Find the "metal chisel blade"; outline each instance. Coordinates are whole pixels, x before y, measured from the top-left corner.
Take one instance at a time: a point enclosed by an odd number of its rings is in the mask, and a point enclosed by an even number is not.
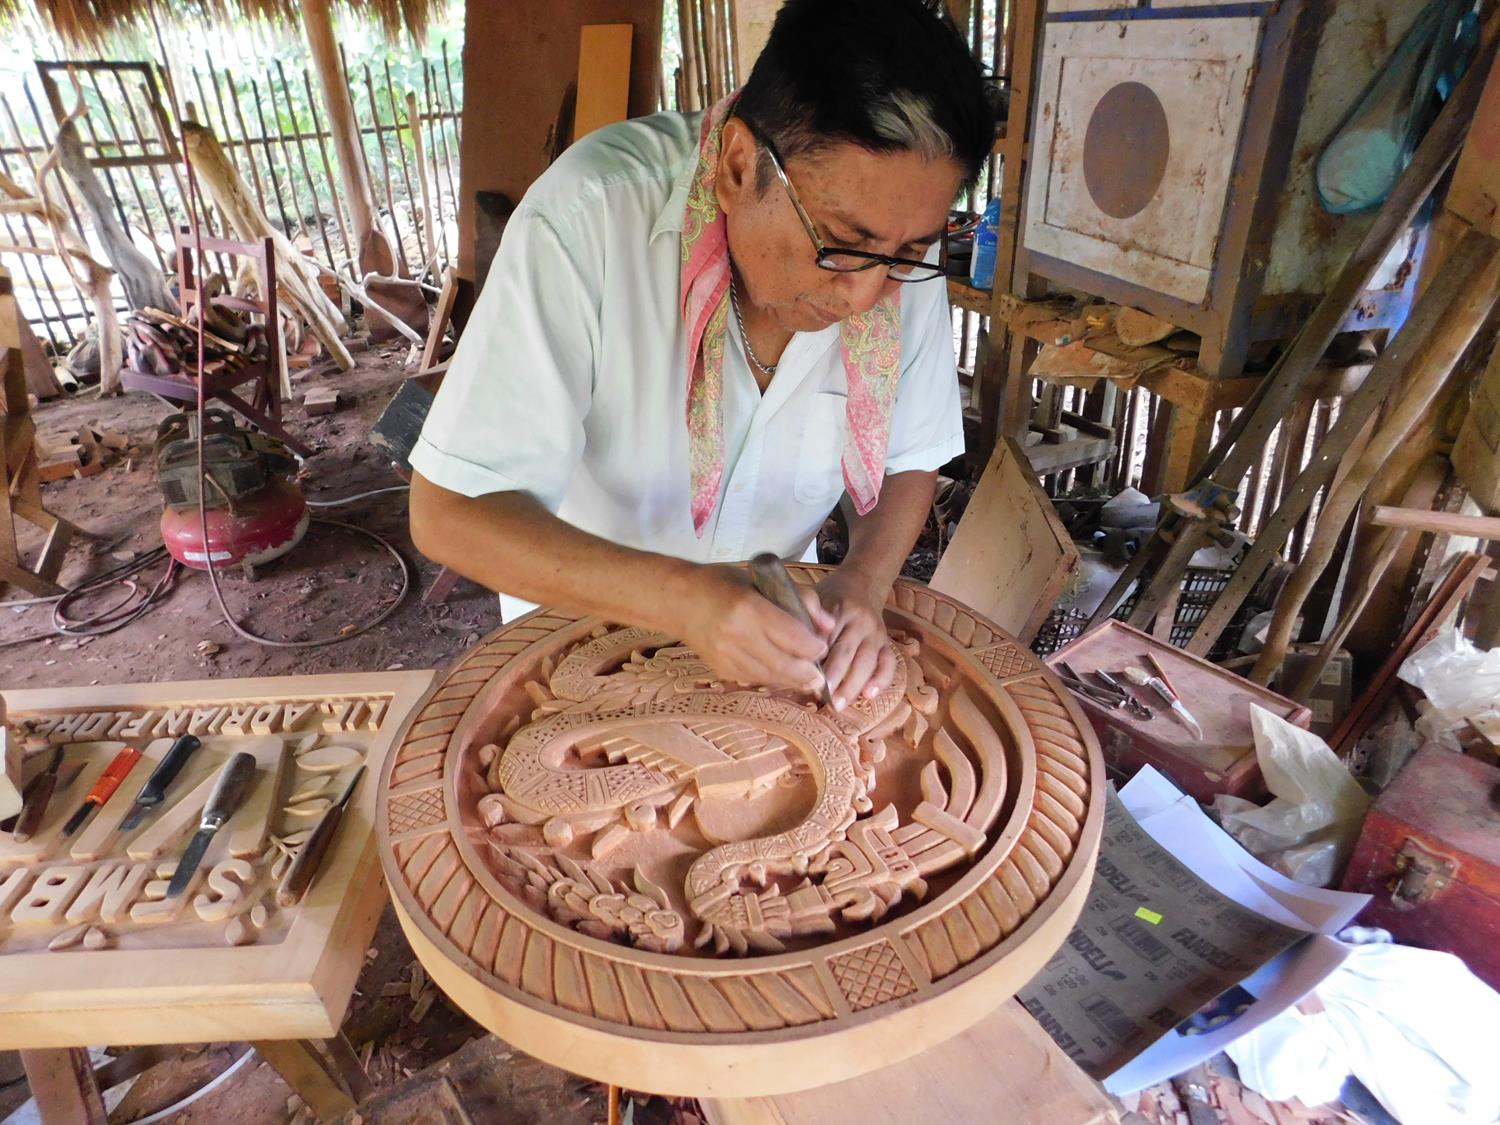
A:
[[[167,897],[172,898],[183,894],[191,882],[217,829],[199,829],[191,839],[172,877],[167,890]]]
[[[131,811],[119,827],[118,832],[129,832],[137,826],[148,811],[155,806],[137,804],[133,805]]]

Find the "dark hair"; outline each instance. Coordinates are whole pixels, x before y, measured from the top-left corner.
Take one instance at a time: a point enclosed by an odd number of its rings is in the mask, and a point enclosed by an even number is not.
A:
[[[783,158],[814,152],[832,143],[848,142],[875,152],[910,150],[951,157],[965,169],[967,183],[974,182],[993,148],[997,113],[979,64],[948,17],[922,0],[787,0],[776,16],[769,38],[738,98],[733,112],[773,141]],[[760,191],[768,184],[771,170],[764,152],[759,167]]]

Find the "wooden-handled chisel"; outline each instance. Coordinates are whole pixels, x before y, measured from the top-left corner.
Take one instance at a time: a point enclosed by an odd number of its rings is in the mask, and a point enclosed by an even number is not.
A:
[[[118,752],[87,794],[83,803],[64,826],[64,836],[72,836],[92,812],[101,807],[110,799],[141,756],[141,750],[133,748],[127,748]]]
[[[288,908],[301,901],[321,866],[357,785],[366,770],[362,764],[352,777],[340,798],[324,812],[284,876],[277,891],[276,902],[279,907]]]
[[[201,745],[201,741],[195,735],[185,734],[177,739],[153,771],[135,798],[132,809],[120,827],[121,832],[131,832],[148,813],[163,802],[167,788],[180,772],[189,758]]]
[[[779,557],[771,553],[761,553],[752,558],[749,565],[752,582],[756,590],[779,608],[790,615],[816,636],[817,630],[785,565]],[[828,708],[833,709],[833,700],[821,662],[815,662],[822,679],[821,700]]]
[[[256,770],[255,755],[242,751],[235,754],[224,767],[211,792],[200,819],[199,827],[189,843],[168,885],[167,898],[179,896],[187,889],[214,836],[242,802],[252,783]]]
[[[56,789],[59,770],[63,759],[64,747],[56,746],[48,765],[27,783],[23,792],[23,804],[19,813],[0,825],[0,830],[10,830],[15,841],[19,843],[26,842],[35,834],[43,819]]]

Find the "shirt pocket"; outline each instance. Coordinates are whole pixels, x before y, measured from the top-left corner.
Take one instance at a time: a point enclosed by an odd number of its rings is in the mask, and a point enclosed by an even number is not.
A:
[[[799,502],[811,505],[822,505],[831,510],[844,491],[842,458],[848,435],[847,395],[839,392],[819,392],[813,396],[805,411],[805,422],[794,481],[794,495]]]

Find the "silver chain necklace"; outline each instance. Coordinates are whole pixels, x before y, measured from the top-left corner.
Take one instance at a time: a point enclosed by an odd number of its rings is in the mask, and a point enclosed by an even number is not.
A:
[[[737,294],[737,284],[731,275],[731,302],[746,354],[749,360],[761,371],[766,375],[774,377],[777,369],[777,364],[766,364],[760,361],[754,350],[745,327]]]

